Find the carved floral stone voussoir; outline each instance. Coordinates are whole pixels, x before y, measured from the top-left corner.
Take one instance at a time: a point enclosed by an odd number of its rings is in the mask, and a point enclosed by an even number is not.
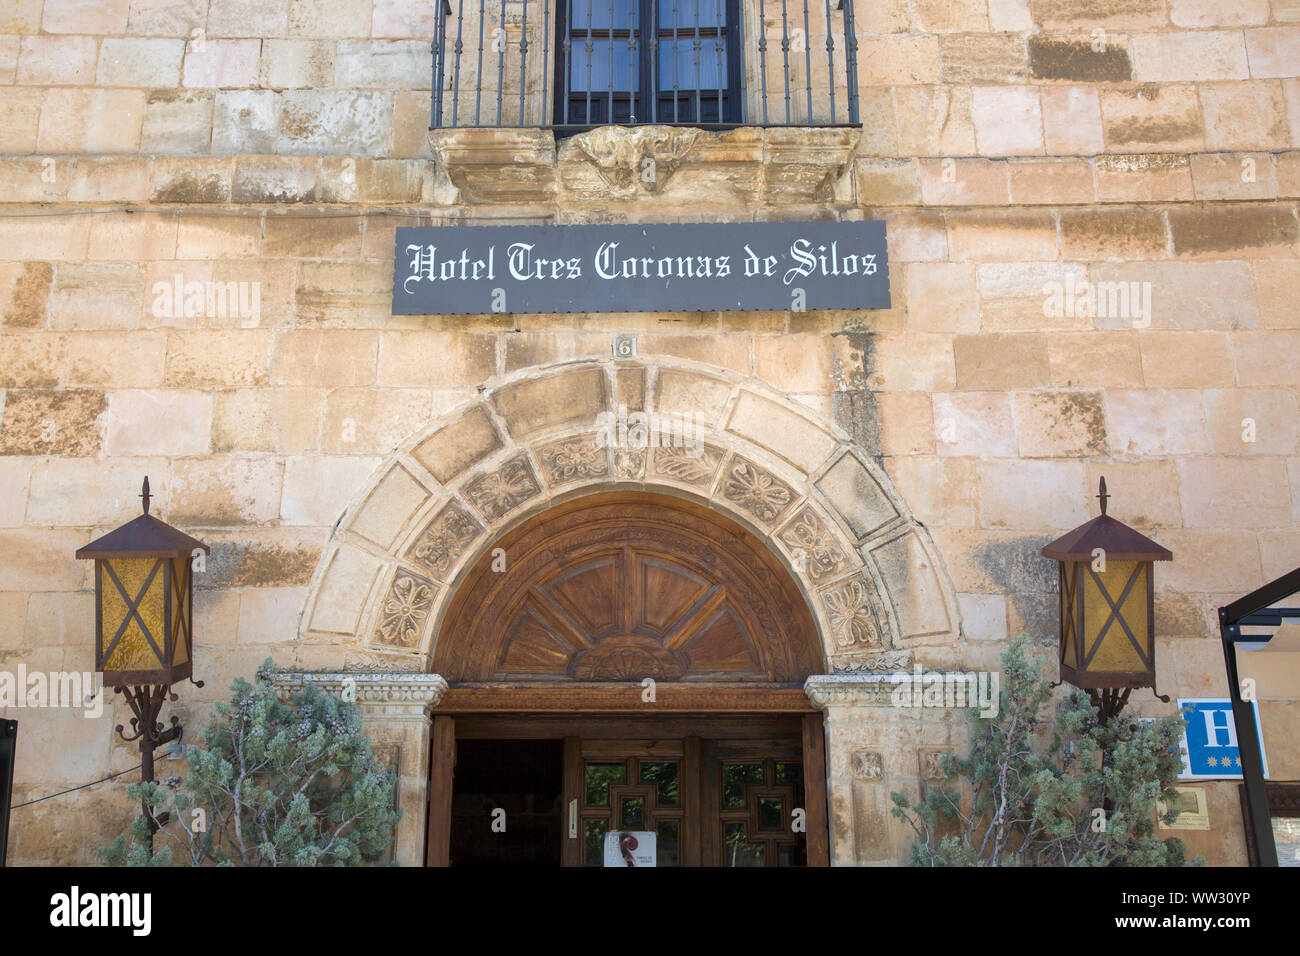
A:
[[[494,522],[524,502],[541,494],[541,489],[525,454],[520,453],[504,462],[497,470],[480,475],[464,487],[464,493],[487,522]]]
[[[439,590],[438,586],[425,578],[399,569],[395,576],[381,609],[381,615],[374,638],[377,643],[412,649],[419,644],[423,629]]]
[[[453,500],[440,509],[406,554],[407,559],[427,570],[433,577],[444,579],[464,550],[483,530],[482,524],[458,502]]]
[[[273,685],[277,698],[285,702],[308,684],[313,684],[326,693],[337,697],[352,696],[362,715],[426,717],[431,709],[440,703],[447,690],[447,681],[438,674],[393,672],[389,673],[365,672],[298,672],[282,671],[274,674]]]

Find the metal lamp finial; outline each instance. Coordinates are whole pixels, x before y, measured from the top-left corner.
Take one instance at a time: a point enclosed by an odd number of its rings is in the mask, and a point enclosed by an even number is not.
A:
[[[1099,491],[1098,497],[1100,501],[1101,514],[1106,516],[1107,510],[1107,499],[1110,497],[1107,492],[1105,478],[1100,476]]]
[[[141,496],[143,504],[143,514],[147,515],[149,511],[151,495],[150,492],[149,479],[145,475],[142,486]]]

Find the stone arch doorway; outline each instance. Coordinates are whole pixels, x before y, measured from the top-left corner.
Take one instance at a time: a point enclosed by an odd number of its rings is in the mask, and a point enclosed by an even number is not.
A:
[[[475,397],[408,438],[379,468],[342,514],[313,574],[292,654],[299,673],[287,675],[286,686],[308,679],[330,686],[356,685],[364,718],[400,772],[402,817],[397,851],[400,862],[420,862],[427,844],[425,805],[437,796],[430,755],[431,713],[444,713],[440,700],[457,694],[433,668],[446,619],[461,583],[502,534],[574,497],[609,491],[641,491],[690,500],[726,517],[762,542],[797,587],[814,622],[825,673],[808,678],[804,691],[825,719],[836,862],[865,862],[899,857],[894,844],[862,836],[888,815],[888,786],[916,784],[919,765],[935,747],[950,747],[955,732],[943,722],[928,722],[899,734],[893,724],[907,716],[883,711],[882,683],[891,671],[962,665],[970,650],[962,642],[956,596],[928,531],[916,521],[880,464],[841,429],[752,376],[664,355],[626,360],[588,357],[513,372],[484,382]],[[674,447],[606,447],[597,440],[600,417],[634,411],[689,418],[703,453],[691,458]]]
[[[458,582],[437,636],[431,667],[450,684],[435,713],[431,753],[428,864],[517,862],[598,865],[611,831],[634,831],[644,843],[654,836],[656,865],[825,865],[829,862],[824,741],[821,719],[802,690],[805,679],[826,670],[815,622],[793,578],[759,537],[705,505],[662,493],[620,489],[581,495],[528,518],[499,536]],[[489,810],[513,814],[529,845],[507,845],[490,827]]]

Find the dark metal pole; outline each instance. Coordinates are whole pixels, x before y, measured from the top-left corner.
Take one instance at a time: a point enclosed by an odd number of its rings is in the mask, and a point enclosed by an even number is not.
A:
[[[12,791],[13,773],[16,756],[16,737],[18,725],[17,720],[0,719],[0,867],[5,866],[10,810],[12,799]]]
[[[1247,806],[1254,833],[1258,865],[1276,868],[1279,864],[1268,807],[1254,706],[1242,700],[1236,654],[1236,643],[1242,639],[1239,624],[1230,616],[1228,608],[1222,606],[1219,610],[1220,628],[1231,702],[1247,798]]]
[[[169,699],[176,700],[176,694],[169,694],[170,686],[164,684],[113,688],[125,697],[133,714],[131,721],[133,733],[127,736],[122,725],[117,725],[116,730],[124,741],[139,740],[139,751],[141,755],[141,783],[154,782],[154,753],[157,747],[182,738],[183,730],[176,715],[171,718],[171,726],[165,730],[158,719],[164,703]],[[149,851],[152,856],[153,834],[168,822],[166,813],[155,818],[146,801],[142,799],[141,810],[148,824],[149,838]]]

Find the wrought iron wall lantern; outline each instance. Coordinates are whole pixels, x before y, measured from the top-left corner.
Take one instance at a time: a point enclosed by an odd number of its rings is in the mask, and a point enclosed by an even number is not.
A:
[[[186,678],[201,688],[203,683],[192,679],[193,623],[193,557],[210,551],[207,545],[149,514],[151,493],[147,476],[142,485],[143,514],[76,551],[76,558],[94,560],[96,606],[95,639],[96,670],[103,674],[103,682],[125,697],[133,714],[129,736],[121,724],[115,728],[125,741],[139,741],[142,783],[154,780],[154,751],[160,746],[182,739],[183,729],[175,715],[166,730],[158,718],[165,702],[179,699],[170,687]],[[165,820],[154,820],[147,806],[143,808],[152,835]]]
[[[1107,486],[1102,476],[1099,487],[1100,515],[1045,546],[1040,553],[1059,563],[1059,655],[1061,680],[1087,691],[1105,721],[1111,719],[1126,705],[1133,688],[1155,687],[1154,602],[1153,562],[1172,560],[1172,552],[1107,514]],[[1167,703],[1168,696],[1156,695]]]

